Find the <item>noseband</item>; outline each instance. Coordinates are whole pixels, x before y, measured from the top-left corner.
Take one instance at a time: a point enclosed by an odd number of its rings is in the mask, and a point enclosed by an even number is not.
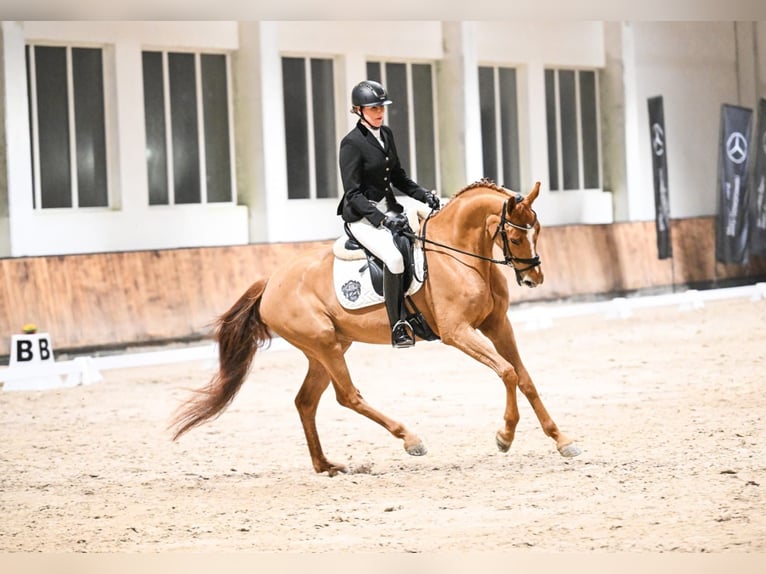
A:
[[[493,240],[499,233],[501,237],[503,248],[504,264],[510,266],[514,269],[518,283],[521,284],[521,273],[541,265],[540,255],[536,255],[532,258],[522,258],[514,256],[510,248],[506,225],[522,231],[528,231],[534,228],[537,218],[536,212],[532,211],[535,216],[534,220],[531,224],[524,226],[518,225],[510,221],[507,216],[510,198],[504,202],[500,221],[496,230],[493,236]],[[519,267],[518,264],[525,265],[527,267]],[[514,202],[518,201],[518,198],[514,198]]]

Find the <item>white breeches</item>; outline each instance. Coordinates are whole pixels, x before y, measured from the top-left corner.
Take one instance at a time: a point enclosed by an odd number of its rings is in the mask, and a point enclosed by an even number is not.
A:
[[[391,273],[396,274],[400,274],[404,272],[404,262],[401,254],[394,243],[390,230],[383,226],[377,228],[372,225],[365,217],[360,220],[348,224],[351,233],[359,242],[376,256],[380,258]],[[385,198],[378,203],[378,207],[382,212],[386,213],[387,203]]]

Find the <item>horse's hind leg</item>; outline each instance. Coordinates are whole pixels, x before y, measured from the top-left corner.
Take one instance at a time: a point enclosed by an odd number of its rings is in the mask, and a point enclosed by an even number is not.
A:
[[[323,348],[322,355],[317,355],[323,366],[329,374],[333,384],[337,400],[339,404],[356,412],[376,422],[385,428],[394,436],[403,440],[405,450],[409,454],[415,456],[425,455],[428,450],[417,435],[411,432],[401,423],[392,419],[370,406],[365,400],[357,388],[353,385],[344,356],[346,348],[342,348],[336,343]]]
[[[346,466],[328,461],[324,454],[317,431],[316,422],[316,413],[321,396],[330,384],[330,375],[318,360],[309,357],[309,365],[307,374],[301,387],[295,398],[295,404],[304,430],[314,469],[318,473],[327,472],[329,476],[333,476],[340,472],[347,472]]]

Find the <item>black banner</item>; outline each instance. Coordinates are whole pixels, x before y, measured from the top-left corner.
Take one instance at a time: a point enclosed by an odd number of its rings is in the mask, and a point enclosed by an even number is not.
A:
[[[718,199],[718,211],[716,235],[716,260],[725,263],[742,263],[746,262],[749,224],[747,210],[747,186],[752,110],[748,108],[723,104],[721,112],[719,164],[718,169],[719,188]]]
[[[665,133],[664,112],[662,95],[648,99],[648,104],[650,131],[650,139],[652,150],[652,158],[656,223],[656,235],[658,254],[658,259],[665,259],[672,256],[672,248],[670,230],[670,213],[667,168],[667,150]]]
[[[766,99],[760,99],[758,128],[752,154],[755,159],[755,169],[753,175],[754,195],[750,199],[751,229],[749,253],[761,257],[766,257]]]

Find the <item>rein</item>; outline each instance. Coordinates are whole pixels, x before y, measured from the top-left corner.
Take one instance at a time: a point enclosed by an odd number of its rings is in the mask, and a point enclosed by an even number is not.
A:
[[[535,220],[530,224],[526,226],[521,226],[513,223],[506,216],[509,200],[506,200],[503,205],[501,219],[496,230],[492,237],[493,241],[499,232],[503,241],[503,251],[504,259],[497,259],[466,251],[426,238],[426,227],[429,220],[434,212],[432,210],[422,225],[422,234],[418,235],[410,232],[403,232],[402,234],[414,240],[416,239],[451,251],[496,264],[511,266],[517,274],[517,280],[520,273],[541,265],[539,254],[532,258],[520,258],[513,255],[510,248],[506,228],[507,225],[520,230],[527,231],[533,228],[537,220],[537,216],[535,212]],[[516,263],[528,265],[526,267],[520,268],[516,268]]]

